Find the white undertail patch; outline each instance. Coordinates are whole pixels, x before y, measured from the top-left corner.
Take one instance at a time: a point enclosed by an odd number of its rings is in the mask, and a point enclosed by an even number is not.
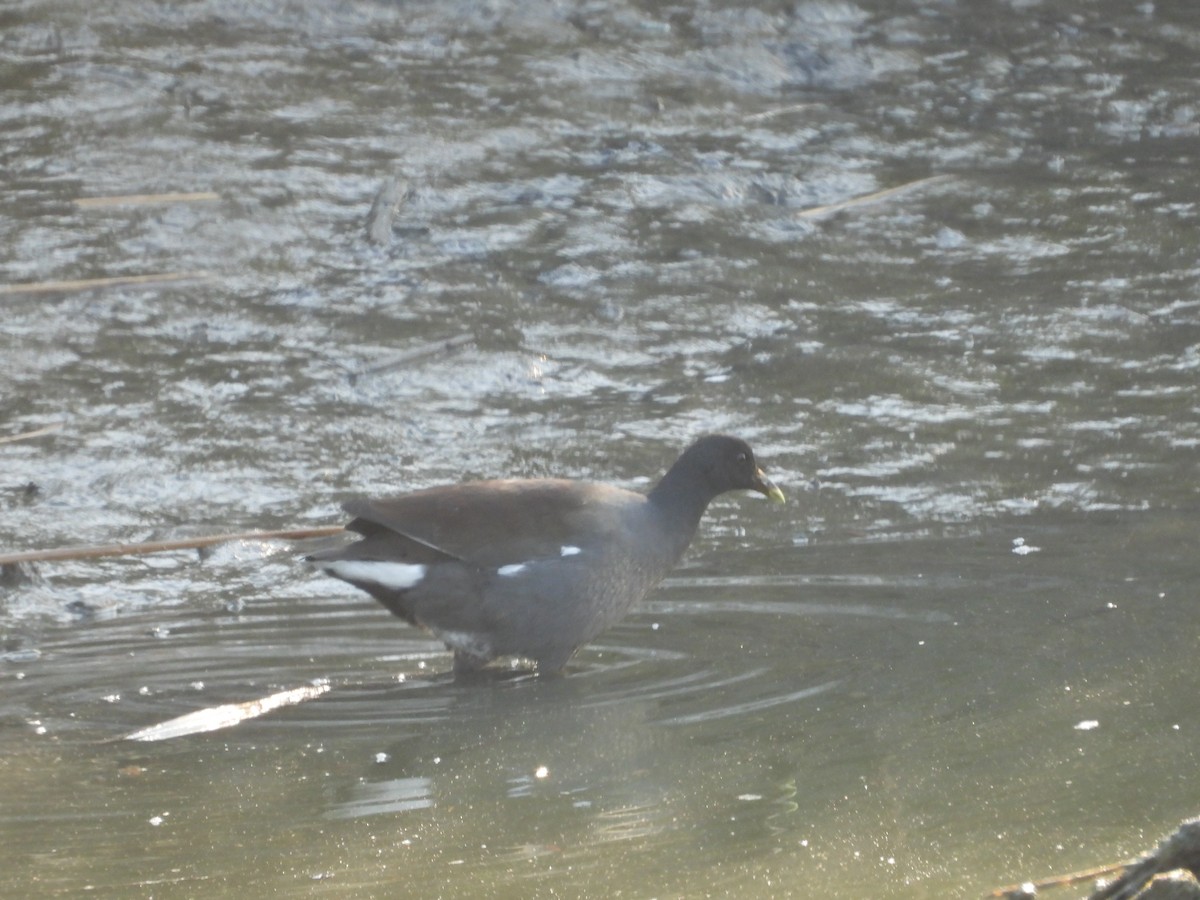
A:
[[[580,547],[570,545],[563,545],[560,549],[560,556],[565,557],[576,555],[582,552]]]
[[[363,560],[336,560],[320,564],[321,568],[328,573],[347,581],[373,584],[392,590],[404,590],[412,588],[423,579],[427,571],[427,566],[420,564]]]
[[[447,630],[438,632],[437,636],[452,650],[464,653],[471,657],[485,659],[492,656],[491,642],[484,635],[468,632]]]
[[[497,569],[497,574],[506,577],[511,577],[517,575],[526,568],[526,564],[522,563],[504,565]]]

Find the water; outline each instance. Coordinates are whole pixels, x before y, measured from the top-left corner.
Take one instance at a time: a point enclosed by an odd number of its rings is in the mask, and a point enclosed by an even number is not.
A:
[[[484,685],[455,685],[446,652],[345,586],[309,572],[284,543],[235,543],[210,552],[47,565],[0,593],[0,894],[268,895],[973,897],[1001,884],[1125,859],[1196,811],[1196,624],[1200,331],[1196,234],[1196,12],[1189,4],[1046,3],[803,3],[791,8],[525,4],[193,4],[174,8],[115,2],[83,14],[38,3],[11,4],[0,22],[0,284],[173,272],[209,274],[163,285],[0,295],[0,432],[58,431],[0,447],[0,548],[10,550],[340,523],[340,499],[493,475],[567,475],[637,485],[657,476],[696,433],[727,430],[748,438],[790,499],[785,508],[734,495],[714,503],[682,569],[555,681],[504,670]],[[115,739],[186,714],[317,684],[327,692],[227,729],[145,744]],[[366,239],[370,200],[395,175],[411,188],[384,245]],[[75,209],[78,196],[214,190],[217,201]],[[920,180],[908,192],[817,216],[808,210]]]

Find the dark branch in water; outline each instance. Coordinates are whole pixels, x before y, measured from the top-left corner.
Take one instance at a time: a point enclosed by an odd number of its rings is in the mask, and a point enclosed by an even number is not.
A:
[[[340,526],[327,526],[315,528],[242,532],[140,543],[100,545],[27,551],[0,554],[0,565],[12,565],[31,562],[60,561],[106,557],[143,555],[180,550],[197,549],[233,541],[272,540],[300,540],[337,535],[345,530]]]

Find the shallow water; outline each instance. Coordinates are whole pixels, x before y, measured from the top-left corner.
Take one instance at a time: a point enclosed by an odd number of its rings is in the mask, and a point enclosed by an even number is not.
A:
[[[216,1],[181,6],[10,4],[0,18],[0,280],[4,285],[161,272],[209,273],[166,285],[0,295],[0,436],[62,426],[44,437],[0,445],[0,551],[340,523],[340,499],[474,477],[561,474],[641,486],[705,430],[745,435],[790,499],[785,508],[734,495],[715,502],[684,566],[623,623],[581,652],[563,680],[503,671],[479,686],[453,683],[446,652],[345,586],[310,573],[287,544],[242,542],[209,552],[44,565],[0,595],[0,895],[267,895],[973,897],[1002,884],[1124,859],[1199,810],[1196,672],[1200,430],[1196,68],[1200,15],[1190,4],[811,2],[789,7],[551,4],[240,4]],[[186,714],[315,684],[326,693],[223,730],[147,744],[113,740]],[[366,239],[371,198],[394,175],[411,190],[384,245]],[[217,202],[75,208],[76,197],[214,190]],[[810,211],[935,176],[876,203]]]

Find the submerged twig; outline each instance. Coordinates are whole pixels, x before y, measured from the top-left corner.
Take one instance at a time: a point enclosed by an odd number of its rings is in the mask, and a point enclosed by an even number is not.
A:
[[[987,897],[999,900],[1012,900],[1016,898],[1035,897],[1039,891],[1051,888],[1072,886],[1083,882],[1094,881],[1099,878],[1122,871],[1126,866],[1122,864],[1113,864],[1063,875],[1051,877],[1037,881],[1031,881],[1016,885],[1011,885],[993,890]]]
[[[1132,900],[1141,889],[1157,875],[1184,868],[1200,879],[1200,816],[1183,822],[1173,833],[1162,840],[1155,850],[1141,858],[1137,863],[1129,866],[1121,877],[1092,894],[1088,900]]]
[[[63,561],[118,556],[134,556],[181,550],[197,549],[233,541],[276,540],[300,540],[337,535],[345,530],[340,526],[326,526],[317,528],[258,531],[233,533],[139,543],[99,545],[16,552],[0,554],[0,565],[6,565],[31,562]]]
[[[1099,887],[1089,895],[1088,900],[1134,900],[1142,895],[1141,890],[1157,876],[1185,869],[1193,876],[1200,878],[1200,817],[1183,821],[1175,832],[1163,839],[1154,850],[1132,863],[1111,865],[1063,876],[996,889],[987,896],[1007,900],[1022,900],[1036,896],[1041,889],[1068,886],[1122,872],[1120,877]]]
[[[464,333],[443,340],[431,342],[400,352],[384,361],[350,373],[348,377],[352,385],[360,377],[379,374],[407,366],[417,360],[443,352],[451,351],[471,342],[475,337],[469,333]]]

